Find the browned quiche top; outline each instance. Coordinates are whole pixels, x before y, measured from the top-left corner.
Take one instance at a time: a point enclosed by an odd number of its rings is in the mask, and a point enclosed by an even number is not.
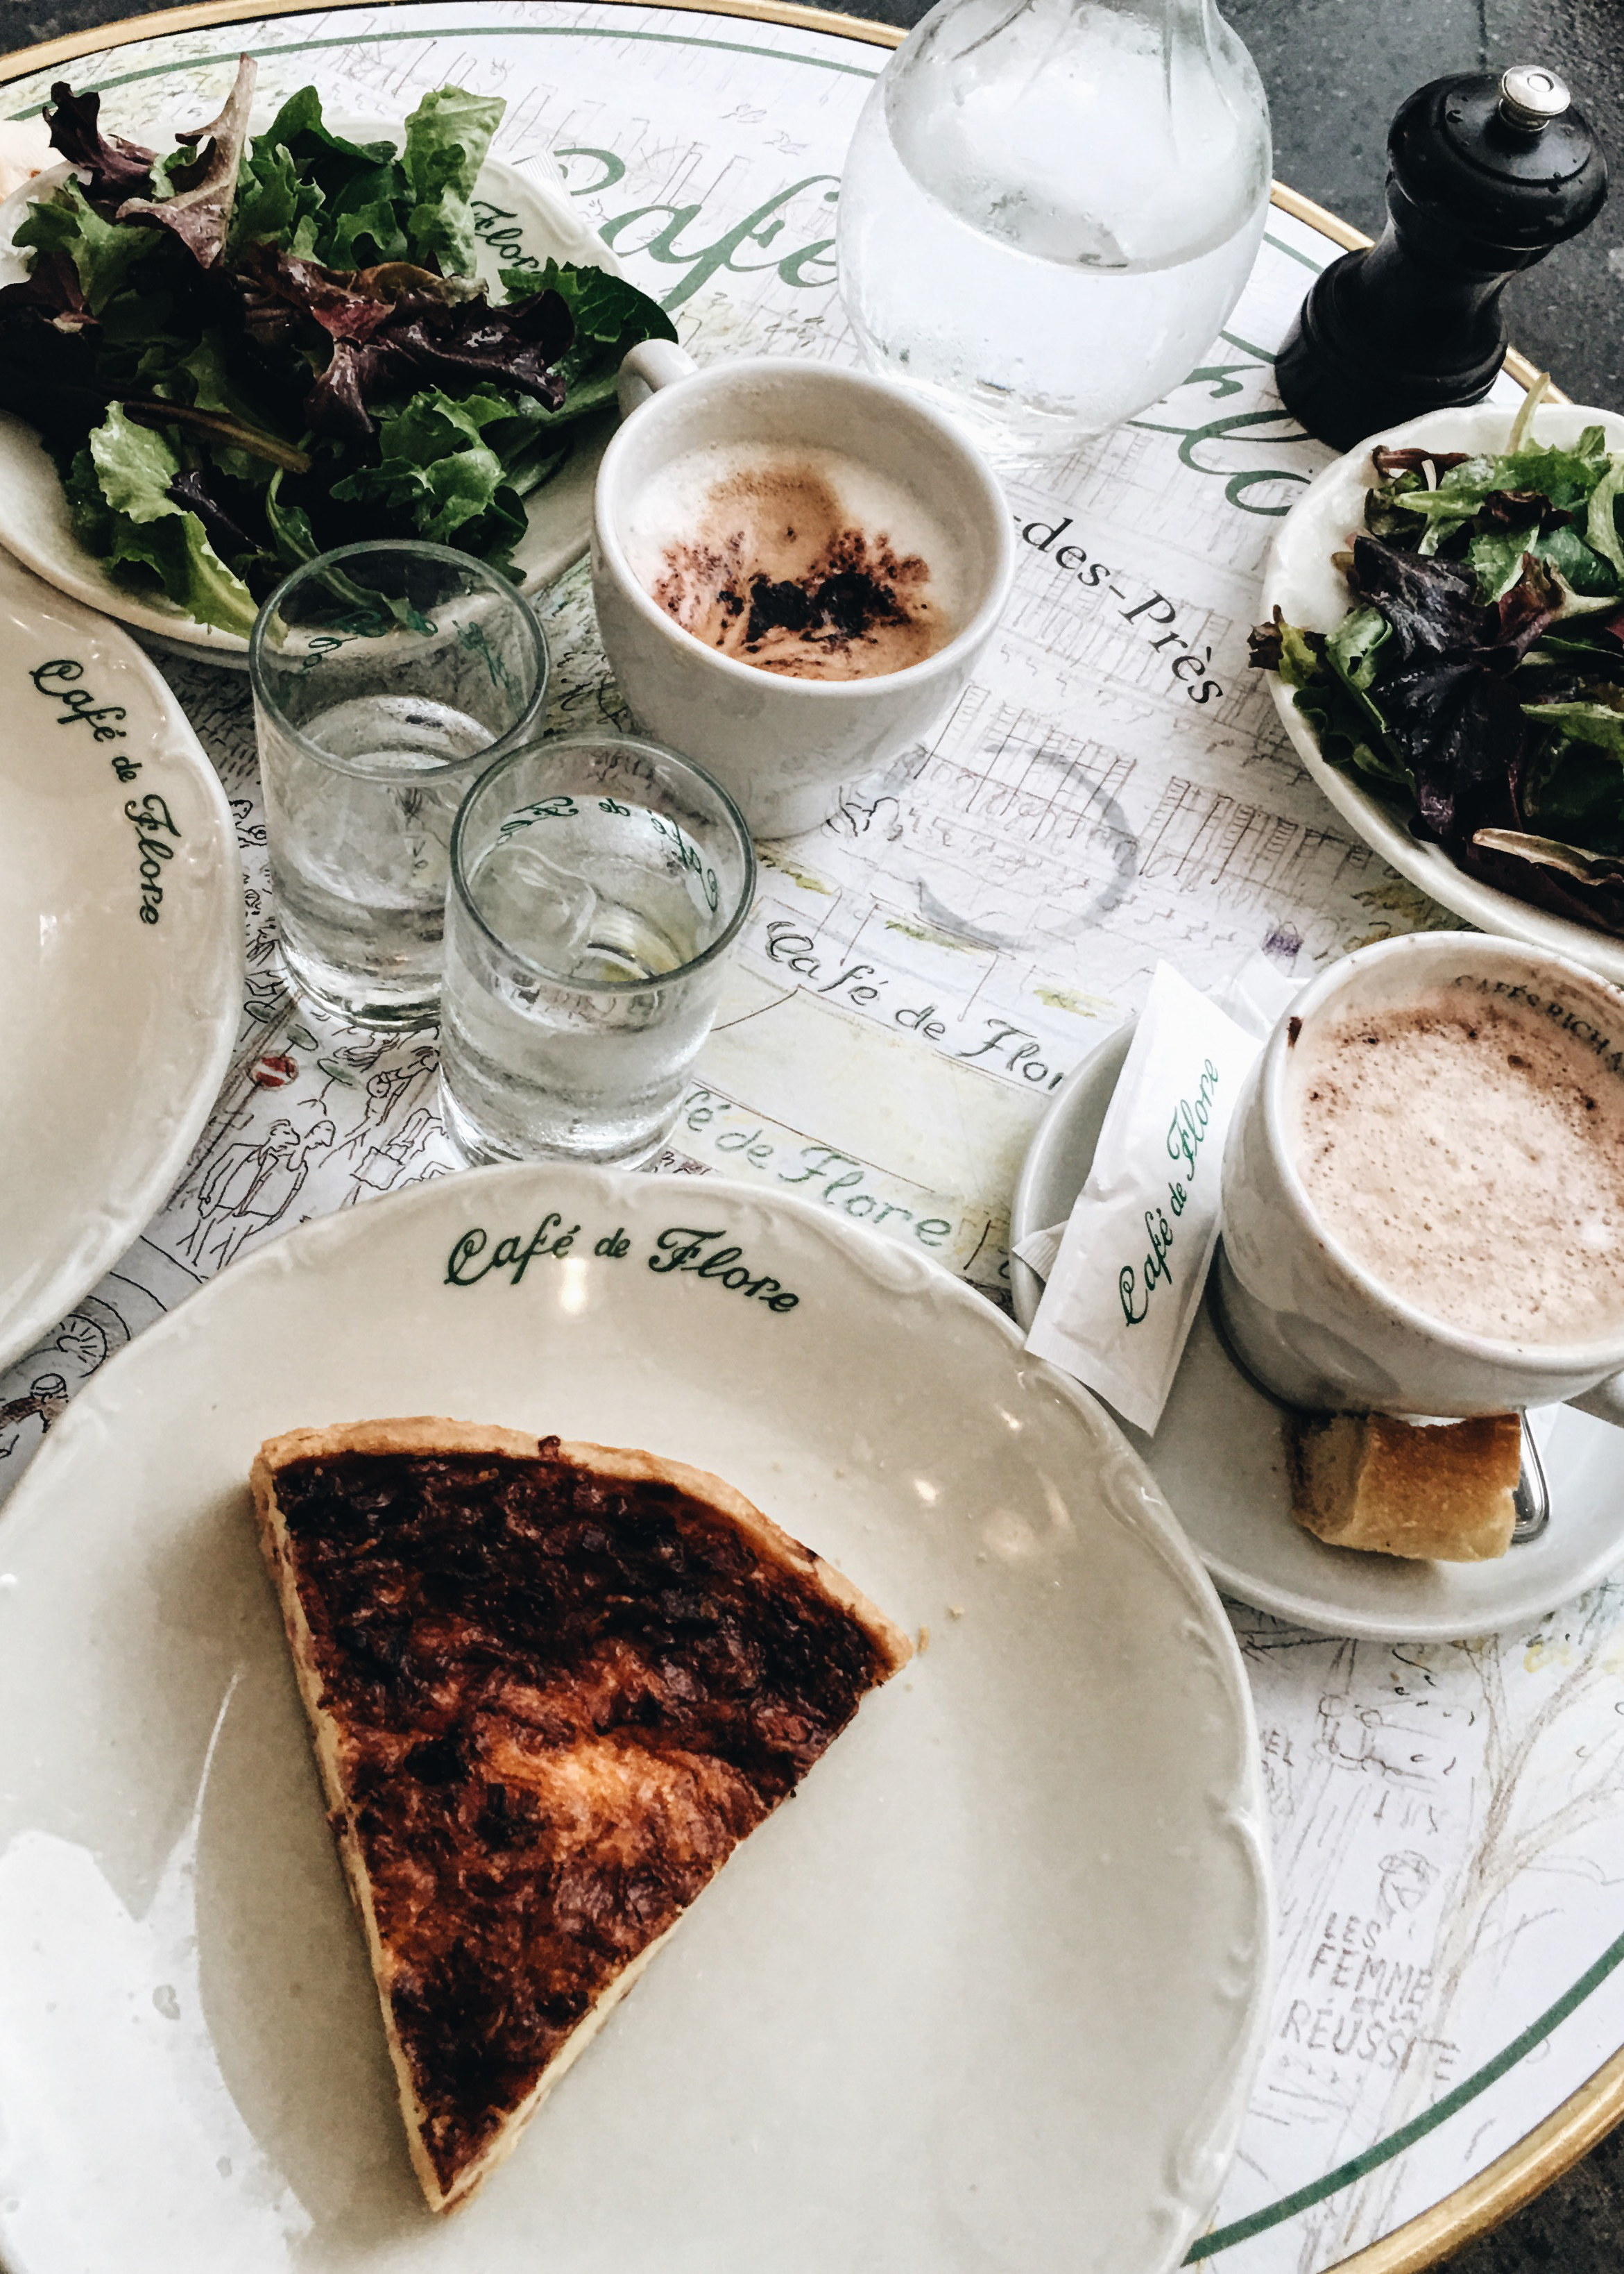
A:
[[[740,1841],[786,1796],[896,1662],[850,1611],[666,1479],[602,1476],[563,1458],[552,1437],[532,1459],[491,1453],[343,1452],[279,1467],[275,1487],[327,1710],[339,1728],[343,1787],[372,1886],[395,2023],[425,2115],[425,2146],[446,2188],[500,2127],[616,1974],[675,1921]]]

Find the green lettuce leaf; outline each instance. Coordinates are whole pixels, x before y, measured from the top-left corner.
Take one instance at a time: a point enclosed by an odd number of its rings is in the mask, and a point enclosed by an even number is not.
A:
[[[287,149],[302,170],[321,178],[324,186],[358,172],[369,171],[396,157],[395,144],[387,140],[358,144],[335,132],[325,124],[319,90],[308,85],[289,95],[265,133],[255,139],[250,160],[266,147]]]
[[[1553,567],[1574,592],[1586,597],[1616,595],[1620,590],[1620,580],[1609,562],[1590,547],[1573,527],[1564,524],[1543,531],[1530,549],[1539,558]]]
[[[1295,705],[1314,729],[1323,757],[1340,770],[1368,777],[1389,791],[1412,787],[1408,771],[1387,749],[1381,736],[1374,732],[1365,707],[1347,685],[1328,672],[1323,672],[1313,681],[1297,691]]]
[[[1324,643],[1324,657],[1341,688],[1328,682],[1324,670],[1297,694],[1297,708],[1316,723],[1325,754],[1331,762],[1389,784],[1408,786],[1410,775],[1391,749],[1386,717],[1371,692],[1381,663],[1383,648],[1392,638],[1391,624],[1378,608],[1365,606],[1353,608]]]
[[[107,557],[112,548],[114,517],[104,496],[88,443],[76,451],[63,481],[73,532],[87,551],[98,558]]]
[[[569,456],[572,447],[570,438],[538,430],[538,423],[526,420],[515,430],[499,429],[486,436],[502,458],[507,485],[519,500],[528,498],[552,478]]]
[[[1294,705],[1312,727],[1323,756],[1342,771],[1369,776],[1388,792],[1410,788],[1410,775],[1391,748],[1385,719],[1369,691],[1376,677],[1380,651],[1391,636],[1391,626],[1377,608],[1355,607],[1330,636],[1306,632],[1289,623],[1277,606],[1271,622],[1256,627],[1248,642],[1253,667],[1273,669],[1294,691]]]
[[[147,227],[106,222],[91,207],[77,181],[70,178],[49,199],[34,203],[15,232],[15,243],[25,247],[64,252],[72,260],[86,303],[92,313],[100,316],[112,298],[130,283],[133,268],[143,260],[163,256],[169,249],[164,239]]]
[[[665,311],[636,287],[603,269],[548,261],[541,270],[502,269],[500,279],[509,303],[551,290],[565,299],[575,326],[575,342],[555,367],[565,380],[566,398],[558,410],[547,413],[536,405],[538,416],[554,431],[613,405],[621,359],[632,347],[650,339],[677,340],[676,328]]]
[[[1624,763],[1624,711],[1594,701],[1576,701],[1522,705],[1525,715],[1547,723],[1556,730],[1560,739],[1583,742],[1607,751],[1614,758]]]
[[[411,247],[402,222],[401,169],[393,163],[371,174],[358,176],[349,185],[342,200],[334,200],[317,239],[316,257],[323,265],[343,271],[407,260]]]
[[[253,425],[276,429],[259,399],[234,380],[230,369],[231,341],[222,330],[212,327],[205,331],[177,366],[189,382],[190,393],[175,398],[187,400],[197,409],[223,413]]]
[[[1376,676],[1380,650],[1390,636],[1391,627],[1380,610],[1369,606],[1352,609],[1326,641],[1326,655],[1338,674],[1355,693],[1366,694]]]
[[[1575,509],[1587,501],[1605,474],[1608,463],[1603,428],[1593,425],[1583,430],[1577,443],[1570,448],[1534,446],[1492,461],[1497,473],[1492,487],[1514,491],[1538,490],[1564,509]]]
[[[316,542],[307,513],[301,507],[283,500],[282,493],[285,475],[280,468],[274,473],[264,499],[266,518],[279,556],[285,568],[290,570],[317,557],[321,548]]]
[[[1299,689],[1309,685],[1320,673],[1320,659],[1308,646],[1301,632],[1296,627],[1283,627],[1281,674],[1292,687]]]
[[[267,134],[259,138],[252,147],[237,199],[229,249],[234,260],[244,246],[256,242],[270,243],[296,258],[313,259],[325,195],[312,178],[302,174],[291,153]]]
[[[1624,486],[1624,456],[1609,456],[1606,471],[1590,495],[1585,535],[1591,548],[1608,561],[1624,585],[1624,548],[1617,524],[1616,508],[1620,491]]]
[[[181,470],[179,458],[164,434],[139,425],[116,403],[89,440],[88,451],[105,504],[110,510],[104,555],[114,566],[151,570],[169,597],[199,621],[245,636],[253,625],[258,607],[248,589],[217,556],[197,515],[180,506],[169,493]]]
[[[1609,463],[1601,427],[1589,427],[1571,450],[1554,447],[1530,447],[1497,456],[1477,455],[1447,471],[1434,489],[1387,486],[1382,493],[1385,503],[1402,514],[1417,516],[1428,523],[1419,551],[1431,555],[1453,530],[1474,519],[1492,493],[1538,492],[1566,512],[1583,508],[1606,473]]]
[[[1439,541],[1453,529],[1475,518],[1491,491],[1505,486],[1495,478],[1496,460],[1484,456],[1471,456],[1446,472],[1434,489],[1421,485],[1400,489],[1396,484],[1388,486],[1382,494],[1401,514],[1418,516],[1428,523],[1419,549],[1425,554],[1435,551]]]
[[[1521,576],[1524,553],[1533,550],[1539,532],[1532,526],[1515,531],[1488,531],[1473,535],[1467,548],[1467,561],[1477,577],[1479,599],[1486,606],[1498,600],[1516,584]]]
[[[112,404],[102,426],[92,435],[89,447],[105,500],[114,511],[141,523],[167,516],[178,510],[167,495],[169,485],[181,471],[178,457],[164,434],[131,420],[119,404]]]
[[[476,237],[470,202],[477,178],[507,104],[500,98],[481,98],[451,87],[427,94],[408,120],[402,163],[412,202],[403,220],[412,259],[424,266],[437,263],[444,274],[469,275],[474,273]]]
[[[459,403],[438,388],[421,391],[396,411],[381,415],[379,435],[380,464],[361,468],[333,485],[332,495],[342,501],[376,504],[408,516],[417,533],[432,542],[450,543],[457,532],[491,510],[505,475],[500,456],[483,441],[482,426],[511,416],[511,404],[498,396],[473,395]]]
[[[1592,616],[1588,622],[1583,617],[1549,627],[1540,634],[1538,644],[1525,654],[1521,669],[1548,667],[1556,665],[1583,667],[1589,674],[1600,679],[1624,680],[1624,647]]]
[[[407,194],[406,181],[392,142],[355,143],[326,125],[318,91],[310,86],[289,96],[266,132],[255,139],[248,153],[231,239],[233,255],[250,243],[267,242],[297,258],[312,258],[343,269],[406,257],[407,245],[400,216]]]
[[[1516,531],[1488,530],[1473,534],[1467,546],[1466,559],[1478,578],[1478,598],[1486,605],[1497,601],[1517,583],[1524,554],[1529,554],[1553,566],[1573,591],[1585,597],[1617,595],[1621,583],[1609,562],[1590,546],[1570,525],[1563,524],[1542,531],[1534,526]]]
[[[1530,769],[1524,795],[1530,817],[1541,832],[1593,853],[1624,855],[1624,713],[1599,703],[1576,702],[1523,706],[1526,716],[1545,725],[1550,731]]]
[[[511,559],[515,548],[524,536],[529,526],[522,499],[507,482],[497,485],[485,514],[465,526],[457,542],[477,553],[486,565],[516,584],[523,582],[523,574]]]
[[[149,343],[125,391],[128,397],[157,399],[223,416],[268,436],[287,441],[287,403],[280,418],[272,415],[259,388],[246,384],[241,364],[234,365],[231,337],[222,328],[210,326],[190,341],[160,339]],[[227,435],[213,435],[208,439],[214,463],[234,479],[263,488],[271,478],[272,467],[263,457],[233,445]]]

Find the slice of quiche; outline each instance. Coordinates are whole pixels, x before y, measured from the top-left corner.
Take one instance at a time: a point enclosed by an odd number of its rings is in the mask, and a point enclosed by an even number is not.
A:
[[[289,1432],[262,1446],[251,1476],[263,1547],[277,1587],[337,1841],[374,1970],[414,2165],[432,2210],[467,2201],[736,1845],[785,1799],[875,1688],[910,1657],[907,1638],[846,1580],[715,1476],[650,1455],[422,1417]]]

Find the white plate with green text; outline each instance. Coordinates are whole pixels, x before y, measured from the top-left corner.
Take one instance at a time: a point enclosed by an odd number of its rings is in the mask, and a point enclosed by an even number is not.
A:
[[[34,430],[19,418],[0,411],[0,543],[56,588],[118,619],[155,645],[245,670],[249,643],[241,635],[198,621],[158,590],[120,584],[76,536],[55,463]],[[524,172],[491,158],[480,170],[474,207],[479,236],[477,267],[480,280],[495,288],[499,268],[557,260],[623,273],[619,260],[572,203],[549,160],[528,162]],[[616,421],[613,411],[586,425],[565,464],[526,502],[528,529],[512,555],[527,593],[543,591],[588,549],[596,469]],[[56,165],[0,201],[0,287],[22,280],[28,275],[27,256],[13,238],[31,204],[49,196],[71,170]],[[339,116],[328,121],[334,131],[355,139],[403,140],[403,124]],[[116,114],[104,122],[110,132],[128,127]]]
[[[923,2274],[1172,2274],[1214,2203],[1245,2105],[1265,2012],[1271,1916],[1255,1732],[1239,1655],[1215,1596],[1141,1465],[1093,1398],[1026,1357],[1010,1322],[936,1264],[805,1203],[723,1180],[510,1166],[447,1178],[308,1224],[232,1267],[115,1358],[60,1419],[0,1522],[0,2257],[19,2274],[820,2274],[859,2265]],[[794,1798],[741,1849],[477,2200],[449,2222],[426,2214],[410,2168],[362,1941],[350,1916],[245,1485],[259,1441],[297,1425],[432,1412],[658,1451],[720,1472],[921,1638],[917,1660],[864,1708]]]
[[[229,811],[217,777],[156,667],[121,630],[0,556],[0,840],[5,845],[6,882],[0,897],[0,1058],[6,1099],[0,1122],[0,1368],[4,1368],[87,1291],[142,1229],[177,1180],[222,1081],[240,1013],[243,965],[240,863]]]

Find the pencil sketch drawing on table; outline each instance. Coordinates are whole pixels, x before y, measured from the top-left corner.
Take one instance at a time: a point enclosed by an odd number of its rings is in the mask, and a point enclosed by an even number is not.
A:
[[[1280,410],[1270,361],[1308,276],[1336,249],[1298,220],[1277,212],[1249,290],[1206,364],[1130,429],[1008,485],[1021,540],[1015,599],[978,680],[929,742],[848,790],[823,829],[763,849],[763,884],[718,1020],[659,1166],[759,1178],[926,1252],[1004,1300],[1008,1201],[1028,1138],[1065,1072],[1140,1000],[1159,958],[1207,985],[1259,951],[1297,975],[1387,932],[1451,922],[1357,843],[1305,778],[1244,659],[1261,562],[1281,514],[1327,456]],[[1623,1589],[1605,1587],[1533,1633],[1409,1651],[1323,1641],[1235,1609],[1254,1686],[1274,1813],[1282,1931],[1270,2041],[1240,2154],[1202,2253],[1253,2274],[1315,2274],[1441,2197],[1527,2132],[1624,2040],[1624,1969],[1598,1968],[1614,1941],[1611,1891],[1624,1873]],[[75,67],[126,134],[203,115],[248,42],[271,102],[315,76],[333,111],[396,118],[447,80],[508,99],[498,153],[520,164],[548,150],[637,283],[664,300],[702,361],[740,350],[853,359],[834,289],[833,211],[846,138],[883,52],[829,32],[581,0],[534,7],[447,0],[400,17],[384,9],[287,17],[135,42]],[[435,1030],[390,1038],[345,1027],[289,999],[278,974],[247,689],[230,675],[176,663],[170,677],[228,787],[244,861],[249,976],[234,1070],[176,1194],[111,1277],[0,1381],[0,1492],[95,1366],[200,1281],[280,1230],[455,1168],[437,1114]],[[596,641],[583,571],[548,596],[553,727],[626,719]],[[12,86],[9,111],[37,109],[54,72]],[[1555,2012],[1525,2056],[1496,2067],[1507,2045]]]

